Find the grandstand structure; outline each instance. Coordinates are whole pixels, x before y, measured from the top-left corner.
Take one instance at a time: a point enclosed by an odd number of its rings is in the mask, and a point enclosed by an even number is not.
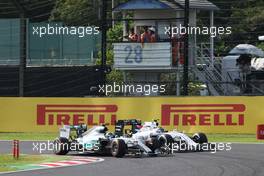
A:
[[[55,0],[1,0],[0,3],[0,96],[21,96],[32,97],[36,96],[51,97],[78,97],[98,95],[90,88],[104,83],[104,76],[103,67],[94,65],[97,57],[98,50],[100,47],[100,35],[81,38],[77,36],[61,35],[56,35],[39,37],[33,34],[33,28],[42,26],[46,26],[55,4]],[[59,22],[55,24],[63,27],[63,23]]]
[[[101,2],[100,35],[81,38],[77,36],[62,35],[42,36],[34,35],[34,29],[48,25],[55,26],[66,26],[61,22],[49,22],[50,17],[55,6],[55,0],[0,0],[0,96],[51,97],[79,97],[99,95],[98,86],[105,84],[106,75],[110,70],[106,65],[106,50],[113,51],[113,68],[123,73],[123,81],[115,77],[112,81],[122,82],[126,84],[137,84],[141,85],[150,84],[166,84],[166,94],[152,93],[151,96],[171,95],[175,96],[188,95],[185,90],[195,92],[190,94],[195,95],[231,96],[236,95],[264,95],[264,60],[264,56],[259,55],[251,59],[252,63],[244,65],[239,65],[240,52],[226,57],[219,56],[214,45],[222,39],[206,36],[190,35],[178,38],[178,43],[173,42],[171,36],[166,35],[164,29],[169,26],[189,25],[195,27],[205,23],[209,27],[213,27],[217,14],[221,9],[216,5],[224,2],[217,2],[213,3],[209,0],[97,0],[87,0],[87,2]],[[144,26],[154,27],[156,31],[157,42],[141,44],[140,42],[131,42],[127,40],[130,25],[134,25],[134,32],[140,35]],[[123,25],[123,36],[117,36],[123,41],[111,41],[106,39],[106,33],[110,23],[119,25]],[[101,65],[95,65],[101,47]],[[143,94],[124,94],[131,96],[146,96]],[[106,8],[112,2],[112,9]],[[114,18],[110,19],[110,13]],[[202,12],[203,17],[199,18]]]
[[[165,28],[173,26],[197,27],[199,24],[198,14],[203,11],[207,16],[209,24],[205,24],[211,28],[215,27],[214,22],[215,13],[222,10],[208,0],[128,0],[127,2],[118,4],[113,10],[123,13],[121,21],[123,22],[123,41],[113,43],[114,49],[114,68],[124,71],[124,80],[130,75],[130,84],[162,84],[162,79],[161,75],[167,75],[174,74],[174,80],[170,80],[175,95],[187,95],[183,92],[186,88],[184,84],[187,82],[200,88],[200,95],[224,96],[245,95],[264,95],[263,72],[263,65],[257,70],[254,68],[257,62],[260,66],[264,59],[262,55],[256,56],[251,53],[252,61],[245,65],[241,65],[238,61],[242,53],[230,53],[236,57],[229,57],[218,57],[215,51],[215,38],[209,35],[205,36],[194,34],[190,34],[181,41],[181,36],[177,36],[177,43],[174,42],[172,36],[165,35]],[[154,28],[157,42],[147,42],[143,44],[138,41],[131,41],[127,40],[129,23],[133,25],[134,32],[139,36],[141,35],[144,27]],[[248,72],[242,69],[243,67],[247,67]],[[153,92],[153,96],[161,95]],[[187,85],[187,90],[191,87]],[[188,24],[185,23],[187,18]],[[176,46],[177,51],[174,52]]]
[[[114,8],[114,11],[120,11],[125,18],[129,12],[133,15],[130,19],[130,23],[133,23],[135,33],[140,36],[144,27],[153,28],[155,29],[156,42],[140,44],[140,42],[130,42],[124,37],[128,35],[128,30],[124,21],[123,33],[124,39],[122,43],[114,43],[114,67],[123,71],[133,76],[134,83],[143,82],[157,84],[161,81],[160,75],[175,73],[176,75],[175,81],[176,89],[175,94],[179,96],[181,87],[183,87],[183,95],[188,95],[188,90],[189,74],[190,70],[195,70],[193,66],[204,63],[197,63],[197,57],[198,35],[189,33],[185,36],[181,34],[173,35],[174,30],[171,28],[176,28],[185,27],[186,29],[190,27],[197,27],[198,15],[199,11],[206,12],[210,18],[209,28],[214,26],[214,12],[220,9],[209,1],[205,0],[197,1],[198,0],[185,1],[153,0],[130,0],[125,3],[121,3]],[[209,57],[205,58],[210,62],[210,66],[214,61],[214,37],[208,37],[206,46],[209,52]],[[201,80],[201,77],[198,71],[194,74],[201,81],[206,81],[205,79]],[[214,95],[217,93],[212,85],[210,83],[210,89],[214,91]],[[182,85],[180,85],[180,78],[183,77]],[[189,3],[187,7],[186,1]],[[170,32],[168,34],[168,27]],[[151,95],[158,95],[157,93]]]

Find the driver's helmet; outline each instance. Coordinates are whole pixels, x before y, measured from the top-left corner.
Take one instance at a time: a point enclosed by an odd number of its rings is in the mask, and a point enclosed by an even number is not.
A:
[[[154,123],[155,123],[157,128],[159,125],[158,120],[154,120],[153,124]]]
[[[143,127],[144,128],[156,128],[157,127],[157,123],[155,122],[144,122]]]
[[[106,133],[108,131],[108,127],[107,129],[106,125],[102,124],[101,126],[98,126],[99,130],[99,133]]]
[[[82,124],[80,125],[81,129],[84,129],[82,130],[87,131],[87,125],[86,124]]]
[[[104,130],[105,134],[108,130],[108,128],[104,125],[103,124]]]

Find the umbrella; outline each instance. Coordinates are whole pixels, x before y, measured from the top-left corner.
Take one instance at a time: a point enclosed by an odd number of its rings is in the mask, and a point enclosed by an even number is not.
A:
[[[254,56],[263,57],[264,57],[264,53],[262,49],[261,51],[261,49],[256,47],[257,46],[246,44],[240,44],[238,45],[229,52],[230,55],[234,55],[249,54]]]

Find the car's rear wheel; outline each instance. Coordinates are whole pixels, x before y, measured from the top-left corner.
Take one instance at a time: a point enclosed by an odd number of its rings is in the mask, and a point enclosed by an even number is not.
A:
[[[195,133],[192,138],[194,142],[201,144],[206,143],[208,143],[208,139],[206,135],[203,133]]]
[[[112,141],[111,148],[111,152],[112,156],[117,157],[124,157],[125,153],[126,155],[127,148],[124,140],[120,139],[119,139]]]
[[[57,155],[65,155],[69,152],[70,148],[70,144],[68,139],[67,138],[63,138],[61,137],[54,140],[54,148],[53,152]]]

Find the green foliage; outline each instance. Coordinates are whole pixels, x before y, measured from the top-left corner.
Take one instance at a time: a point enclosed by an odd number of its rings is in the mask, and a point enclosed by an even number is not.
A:
[[[100,1],[96,0],[57,0],[56,5],[52,13],[50,20],[55,21],[61,21],[68,25],[94,25],[99,26],[100,21],[98,17],[99,15]],[[122,33],[123,29],[122,24],[118,24],[114,26],[115,27],[109,29],[107,33],[107,40],[112,41],[118,41],[122,40]],[[119,71],[113,69],[111,73],[106,76],[107,83],[111,83],[115,82],[117,83],[121,83],[123,79],[122,77],[122,73]],[[113,66],[114,62],[113,50],[112,45],[108,44],[107,49],[107,65]],[[101,64],[101,54],[100,51],[98,55],[98,59],[96,62],[97,66]],[[108,6],[110,9],[111,5],[111,1],[110,0]],[[108,14],[109,19],[111,14]]]
[[[238,44],[244,43],[248,43],[258,45],[258,36],[263,35],[264,27],[264,0],[236,0],[232,1],[226,0],[222,0],[220,3],[219,0],[211,0],[211,2],[217,5],[221,9],[215,12],[215,25],[218,26],[232,27],[232,35],[222,36],[218,37],[216,44],[217,51],[221,53],[226,54],[231,49]]]
[[[119,24],[116,24],[113,28],[109,29],[107,35],[107,39],[110,41],[114,41],[114,42],[118,41],[122,41],[123,37],[123,26],[120,22]]]
[[[232,34],[219,36],[215,40],[216,54],[220,56],[227,54],[232,48],[238,44],[245,43],[249,43],[254,44],[263,49],[264,49],[264,42],[258,42],[258,35],[264,35],[264,1],[262,0],[221,0],[209,0],[220,8],[220,10],[215,12],[215,26],[232,27]],[[51,21],[61,21],[69,25],[99,25],[98,15],[100,6],[100,0],[56,0],[56,5],[52,13]],[[122,41],[122,33],[123,27],[121,23],[109,29],[107,35],[107,41]],[[123,81],[122,72],[113,69],[111,73],[107,75],[107,82],[111,83],[115,82],[120,83]],[[175,95],[175,75],[173,76],[164,76],[161,81],[168,82],[167,90],[170,91],[166,93],[169,95]],[[208,11],[202,11],[198,17],[204,17],[198,20],[199,25],[209,25],[209,15]],[[114,61],[112,45],[108,43],[107,50],[107,65],[113,66]],[[197,95],[201,86],[200,84],[190,84],[189,87],[191,95]],[[108,1],[108,11],[110,11],[111,1]],[[101,53],[96,64],[100,64]],[[128,0],[119,0],[119,4]],[[111,13],[108,13],[108,18],[111,18]],[[115,16],[121,18],[120,13]],[[205,41],[205,38],[200,39]],[[132,14],[128,14],[129,17]],[[192,77],[190,80],[194,80]]]
[[[122,24],[116,24],[114,28],[109,29],[107,33],[107,39],[111,41],[120,41],[122,38],[123,29],[122,28]],[[121,84],[123,80],[123,77],[122,72],[117,70],[113,69],[111,73],[108,74],[106,78],[106,82],[109,84],[111,84],[114,82],[118,83],[116,84]],[[113,49],[111,44],[108,44],[107,47],[107,60],[106,64],[110,66],[113,66],[114,62],[114,58]],[[96,63],[98,65],[102,64],[101,63],[101,53],[99,53],[99,57]]]
[[[249,35],[239,35],[241,36],[238,36],[247,41],[254,39],[256,40],[261,30],[263,33],[264,28],[263,24],[264,18],[264,1],[254,0],[248,0],[243,3],[240,3],[240,5],[235,5],[232,9],[232,16],[231,14],[233,25],[234,23],[233,32],[241,34],[242,33],[246,33]],[[239,23],[237,20],[239,17]]]
[[[120,71],[113,69],[110,73],[106,75],[106,83],[109,84],[113,84],[111,83],[116,82],[117,84],[121,84],[123,80],[123,76],[121,71]],[[110,66],[113,66],[114,62],[114,58],[113,51],[112,49],[108,49],[107,52],[107,60],[106,64]],[[101,65],[101,53],[99,53],[99,56],[96,62],[97,65]]]
[[[264,42],[260,43],[256,46],[259,48],[261,48],[264,52]]]
[[[188,87],[189,91],[189,95],[192,96],[199,96],[200,95],[200,91],[203,87],[203,84],[201,83],[191,83],[193,82],[189,83]]]
[[[61,21],[68,25],[98,25],[99,20],[98,19],[98,14],[99,4],[97,0],[95,1],[89,0],[56,0],[56,4],[54,10],[53,8],[52,14],[50,19],[53,21]]]
[[[167,74],[161,74],[160,78],[161,78],[160,82],[166,85],[165,90],[166,88],[166,92],[165,92],[161,95],[176,95],[176,75],[175,73],[170,73],[172,74],[165,73]],[[196,83],[190,82],[188,86],[189,95],[192,96],[198,96],[200,95],[200,91],[203,87],[203,84],[201,83]],[[183,77],[181,73],[180,72],[179,78],[180,76],[180,81],[179,79],[180,85],[180,93],[182,96],[183,92]],[[195,80],[193,76],[194,75],[189,75],[189,79],[191,80]]]

